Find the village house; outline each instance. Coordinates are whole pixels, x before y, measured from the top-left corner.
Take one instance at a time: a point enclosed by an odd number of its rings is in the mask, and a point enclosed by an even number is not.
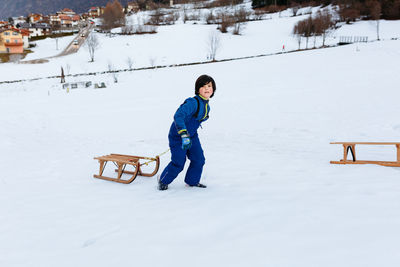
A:
[[[39,14],[29,14],[29,22],[32,23],[36,23],[42,21],[43,17],[43,15]]]
[[[129,2],[127,5],[127,10],[125,10],[129,13],[135,13],[139,11],[140,10],[138,2]]]
[[[101,16],[104,12],[104,8],[102,7],[91,7],[88,12],[89,16],[89,17],[93,18],[97,18]]]
[[[25,23],[27,22],[27,18],[26,18],[22,16],[18,17],[14,17],[12,18],[13,22],[13,25],[16,26],[18,24]]]
[[[10,29],[0,29],[0,53],[5,53],[16,54],[23,53],[24,51],[23,45],[24,46],[22,34],[16,29],[12,28]]]
[[[30,47],[29,40],[29,36],[30,34],[29,30],[23,29],[19,29],[17,30],[21,33],[23,41],[23,48],[26,49]]]
[[[61,22],[61,26],[67,28],[73,28],[78,26],[80,21],[80,16],[78,15],[68,15],[60,14],[59,17]]]
[[[57,12],[58,15],[70,15],[68,16],[76,15],[76,13],[72,10],[68,8],[64,8],[63,10]]]
[[[24,22],[26,23],[21,23],[16,26],[20,29],[28,30],[29,32],[29,38],[43,36],[52,34],[51,33],[51,28],[48,24],[42,23],[38,23],[32,24],[28,23]]]
[[[7,21],[0,21],[0,28],[4,28],[8,26],[9,24],[9,22]]]
[[[53,14],[49,15],[49,23],[53,29],[57,29],[61,27],[61,20],[58,14]]]

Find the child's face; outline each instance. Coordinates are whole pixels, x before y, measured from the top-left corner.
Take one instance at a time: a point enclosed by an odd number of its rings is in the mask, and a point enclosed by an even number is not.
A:
[[[212,95],[214,90],[213,91],[212,83],[210,82],[208,83],[203,86],[199,88],[199,94],[204,98],[208,100],[211,96]]]

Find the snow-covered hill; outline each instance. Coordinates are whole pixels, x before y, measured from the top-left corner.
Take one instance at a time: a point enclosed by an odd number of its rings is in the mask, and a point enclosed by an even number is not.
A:
[[[375,266],[396,267],[400,261],[398,249],[400,214],[400,190],[399,169],[372,165],[344,166],[330,165],[328,161],[342,158],[342,147],[328,144],[332,141],[399,141],[400,127],[398,120],[398,63],[400,59],[399,39],[221,63],[120,73],[116,84],[109,75],[85,76],[75,80],[105,81],[108,88],[62,90],[58,79],[46,79],[30,82],[0,85],[0,266],[175,266],[325,266]],[[174,111],[185,98],[193,95],[195,79],[204,72],[214,77],[217,84],[216,96],[210,100],[212,108],[210,118],[199,132],[206,158],[206,163],[202,181],[209,186],[206,190],[185,187],[181,174],[165,193],[157,190],[155,178],[138,177],[132,184],[125,185],[95,179],[91,176],[98,171],[98,164],[92,157],[112,153],[154,156],[168,149],[167,135]],[[95,63],[87,63],[85,51],[41,65],[0,64],[1,75],[7,74],[7,79],[57,73],[61,65],[69,63],[73,73],[85,70],[105,70],[107,59],[118,39],[142,48],[133,52],[138,65],[145,65],[146,58],[153,53],[153,38],[167,42],[168,38],[191,34],[190,27],[199,35],[209,30],[206,25],[177,25],[163,28],[155,36],[104,38]],[[267,29],[272,20],[248,25],[246,36],[223,36],[226,57],[259,52],[263,46],[251,42],[259,38],[265,43],[266,51],[271,51],[276,39],[254,33]],[[182,60],[196,60],[203,57],[198,43],[194,50],[179,43],[170,53],[165,51],[165,61]],[[395,159],[395,150],[389,147],[359,149],[359,158],[374,159]],[[116,53],[113,63],[122,66],[125,56]],[[168,154],[161,158],[162,169],[169,161]]]
[[[181,20],[175,25],[157,27],[158,34],[145,35],[123,36],[108,37],[104,34],[95,33],[100,41],[100,47],[95,53],[95,63],[90,63],[88,50],[83,47],[75,54],[64,57],[51,59],[47,64],[20,64],[12,63],[0,64],[0,81],[8,81],[60,75],[62,66],[67,74],[72,74],[102,71],[108,71],[111,64],[114,69],[128,69],[128,58],[132,59],[134,68],[149,67],[153,65],[166,65],[205,61],[209,52],[209,36],[213,33],[219,33],[216,25],[208,25],[204,22],[195,24],[189,21],[185,25]],[[286,51],[297,50],[298,46],[297,40],[291,34],[295,23],[300,20],[305,19],[307,15],[292,17],[288,10],[279,14],[269,14],[266,20],[249,22],[245,25],[242,35],[238,36],[231,33],[220,34],[220,44],[216,55],[216,59],[223,59],[281,52],[284,44]],[[326,44],[337,44],[340,36],[366,36],[371,40],[376,40],[376,27],[375,22],[367,21],[362,21],[351,25],[345,25],[332,33],[327,39]],[[56,41],[49,38],[38,42],[33,54],[28,54],[24,60],[36,59],[60,54],[61,47],[65,46],[71,41],[71,37],[64,37],[59,42],[60,50],[56,50]],[[400,38],[400,21],[385,21],[380,22],[380,38],[386,40],[393,38]],[[305,9],[305,12],[316,12],[319,8]],[[138,16],[132,16],[129,20],[136,21]],[[322,40],[318,39],[316,45],[321,46]],[[141,18],[146,17],[146,13],[137,15]],[[313,46],[313,40],[309,40],[309,47]],[[305,48],[305,40],[300,47]],[[205,10],[200,14],[206,14]]]

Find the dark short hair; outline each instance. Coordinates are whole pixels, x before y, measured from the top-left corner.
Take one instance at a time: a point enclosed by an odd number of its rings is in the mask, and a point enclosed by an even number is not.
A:
[[[205,85],[211,82],[212,84],[213,90],[213,94],[210,96],[213,97],[216,90],[216,85],[214,79],[210,76],[206,75],[202,75],[196,80],[195,85],[195,94],[198,95],[199,95],[199,89]]]

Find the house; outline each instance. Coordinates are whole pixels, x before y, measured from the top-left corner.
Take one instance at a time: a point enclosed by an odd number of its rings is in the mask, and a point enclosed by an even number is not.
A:
[[[19,29],[28,30],[29,32],[29,38],[41,36],[50,35],[51,33],[51,27],[47,24],[43,23],[39,23],[31,24],[25,22],[25,23],[18,24],[17,26]]]
[[[61,27],[61,20],[58,14],[52,14],[50,15],[49,16],[49,23],[52,27],[52,28],[56,29]]]
[[[29,41],[29,37],[30,33],[29,30],[23,29],[18,29],[22,36],[23,42],[23,48],[26,49],[30,47]]]
[[[28,19],[29,17],[29,22],[32,23],[36,23],[42,20],[43,18],[44,17],[40,14],[29,14]]]
[[[76,14],[74,11],[68,8],[64,8],[64,9],[56,13],[59,15],[66,15],[71,16]]]
[[[14,54],[23,53],[24,51],[23,45],[24,46],[22,34],[16,29],[15,28],[11,28],[9,29],[0,29],[0,53],[7,53]]]
[[[26,18],[22,16],[18,17],[14,17],[12,18],[13,22],[13,25],[16,26],[18,24],[27,22],[27,18]]]
[[[101,16],[104,12],[104,8],[102,7],[91,7],[88,12],[89,16],[89,17],[93,18],[97,18]]]
[[[9,22],[7,21],[0,21],[0,28],[6,28],[9,24]]]
[[[73,27],[77,27],[79,23],[80,19],[80,16],[78,15],[66,15],[60,14],[59,17],[61,22],[61,26],[64,27],[69,28]]]
[[[138,2],[129,2],[127,5],[127,10],[125,10],[129,13],[135,13],[139,11],[140,10]]]

